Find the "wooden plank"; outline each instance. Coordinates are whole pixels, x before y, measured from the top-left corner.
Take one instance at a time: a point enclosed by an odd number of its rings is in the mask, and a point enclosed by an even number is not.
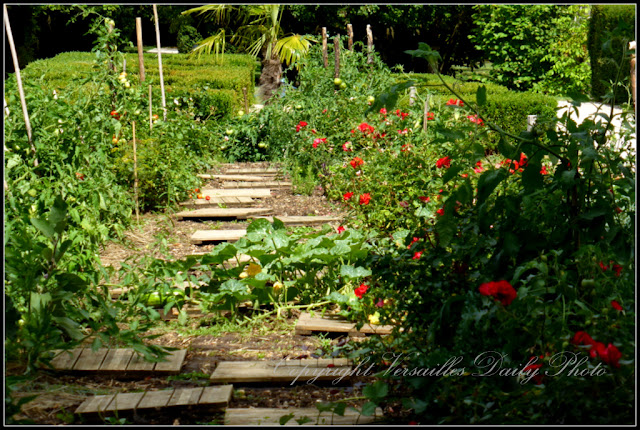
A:
[[[219,363],[209,379],[214,383],[240,383],[269,382],[286,383],[303,382],[314,379],[318,381],[335,380],[346,374],[341,380],[348,380],[351,368],[346,361],[338,359],[306,359],[308,360],[252,361],[224,361]]]
[[[343,218],[332,216],[265,216],[259,216],[254,215],[247,217],[250,219],[254,219],[261,218],[266,219],[273,224],[273,219],[276,218],[282,221],[286,225],[298,226],[305,225],[314,225],[323,224],[331,222],[341,222]]]
[[[169,390],[151,391],[147,391],[142,399],[139,403],[137,407],[139,409],[160,408],[165,407],[173,395],[174,389]]]
[[[212,198],[215,197],[241,197],[262,198],[266,198],[271,197],[271,191],[269,188],[259,187],[261,188],[231,189],[209,188],[205,188],[201,190],[201,193],[204,197],[209,196]]]
[[[76,349],[64,351],[65,350],[57,350],[51,351],[54,353],[54,357],[51,361],[52,367],[56,370],[70,370],[73,368],[82,352],[82,348],[76,348]]]
[[[175,217],[179,220],[186,218],[226,218],[245,219],[249,216],[254,215],[266,215],[273,212],[273,208],[206,208],[204,209],[198,209],[190,211],[184,211],[176,213]]]
[[[144,396],[146,392],[138,392],[134,393],[118,393],[110,403],[104,410],[104,412],[119,411],[124,411],[137,409],[137,407],[141,400]]]
[[[277,426],[281,417],[294,413],[294,417],[285,424],[291,426],[295,426],[299,425],[296,419],[300,419],[307,416],[311,421],[302,425],[345,425],[370,424],[378,420],[383,416],[383,412],[381,408],[376,408],[375,416],[363,416],[348,407],[345,411],[344,416],[340,416],[327,411],[320,413],[317,408],[288,408],[284,409],[270,408],[230,408],[225,411],[224,425],[261,426],[259,425],[272,426]]]
[[[215,241],[227,241],[229,242],[237,240],[246,235],[246,229],[240,230],[199,230],[194,233],[191,237],[192,243],[197,244],[201,244],[202,242]]]
[[[142,355],[134,354],[129,363],[126,369],[127,372],[148,372],[153,371],[156,364],[155,362],[150,362],[146,361]]]
[[[328,332],[347,333],[351,335],[364,334],[389,334],[393,331],[393,326],[374,325],[368,324],[364,325],[358,332],[354,324],[347,321],[343,318],[339,316],[326,314],[322,317],[319,313],[312,317],[309,312],[301,312],[298,320],[296,324],[296,334],[310,334],[309,332],[317,331]]]
[[[241,188],[261,188],[265,187],[274,188],[290,188],[292,185],[292,183],[288,181],[267,181],[263,182],[225,182],[221,185],[223,189]]]
[[[99,370],[102,363],[107,354],[108,350],[107,348],[98,349],[95,353],[89,348],[84,348],[72,370],[77,371],[95,371]]]
[[[115,394],[108,395],[102,395],[94,396],[84,401],[75,411],[76,414],[80,414],[99,413],[103,412],[109,405],[115,396]]]
[[[118,349],[110,349],[107,354],[100,368],[100,371],[125,371],[129,362],[134,354],[133,349],[116,348]]]
[[[198,404],[198,402],[201,396],[203,391],[203,387],[196,388],[176,388],[173,395],[165,407],[181,406],[194,405]]]
[[[260,182],[264,182],[270,180],[268,179],[274,175],[269,175],[269,177],[263,176],[248,175],[234,174],[203,174],[197,176],[204,179],[217,179],[227,181],[237,181]]]
[[[250,205],[256,202],[252,197],[246,197],[242,196],[238,197],[234,196],[227,196],[217,197],[213,196],[215,197],[210,197],[210,200],[202,199],[194,199],[180,203],[181,206],[212,206],[225,205],[229,207],[235,206]]]
[[[213,386],[205,387],[199,401],[199,405],[204,405],[219,406],[226,407],[231,399],[233,391],[233,385],[221,385],[219,386]]]
[[[155,372],[179,373],[181,369],[185,359],[187,351],[183,349],[184,350],[171,351],[169,355],[165,357],[169,360],[166,362],[160,362],[156,363]]]

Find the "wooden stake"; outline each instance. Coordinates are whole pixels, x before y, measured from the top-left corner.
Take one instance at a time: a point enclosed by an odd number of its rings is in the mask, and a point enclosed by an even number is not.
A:
[[[244,104],[245,112],[249,114],[248,98],[247,88],[245,87],[243,87]]]
[[[425,101],[424,108],[423,126],[423,130],[426,134],[427,130],[428,117],[429,109],[429,95],[427,94]]]
[[[352,24],[347,24],[348,42],[348,50],[353,50],[353,29]]]
[[[152,110],[152,87],[153,86],[149,85],[149,122],[150,130],[152,130],[153,124],[153,120],[152,115],[153,117]]]
[[[136,133],[135,121],[132,122],[133,130],[133,148],[134,170],[134,188],[135,204],[136,218],[138,224],[140,222],[139,217],[139,209],[138,186],[137,163]]]
[[[338,33],[338,35],[334,37],[334,50],[335,54],[334,69],[334,78],[338,78],[339,77],[340,67],[340,48],[339,39],[340,35]]]
[[[368,23],[366,29],[367,36],[367,40],[368,54],[367,63],[369,64],[373,63],[373,58],[372,54],[373,50],[373,37],[371,27]]]
[[[156,36],[158,53],[159,70],[161,91],[162,102],[163,114],[163,118],[166,122],[167,116],[166,101],[165,94],[164,85],[162,64],[161,55],[161,47],[160,38],[159,23],[156,4],[153,4],[155,23]]]
[[[34,166],[37,167],[39,163],[38,162],[36,151],[32,138],[32,131],[28,112],[26,102],[20,71],[19,63],[13,37],[8,15],[7,6],[3,4],[4,14],[4,20],[8,39],[12,55],[18,89],[27,133],[28,139],[34,158]]]
[[[412,86],[408,89],[410,89],[409,100],[409,105],[412,106],[414,105],[416,94],[416,87],[414,86]]]
[[[327,34],[326,27],[322,27],[322,46],[323,60],[324,68],[328,68],[328,61],[327,40]]]
[[[636,43],[636,41],[629,42],[629,50],[633,50],[635,52],[631,55],[630,66],[631,75],[630,76],[631,90],[634,106],[634,111],[636,104],[636,58],[635,51],[636,47]]]
[[[136,20],[136,24],[137,46],[138,50],[139,68],[139,76],[140,82],[145,82],[145,72],[144,67],[143,50],[142,29],[141,18],[137,16]]]
[[[535,115],[528,115],[527,118],[527,130],[528,132],[532,132],[536,122],[537,118],[537,116]]]

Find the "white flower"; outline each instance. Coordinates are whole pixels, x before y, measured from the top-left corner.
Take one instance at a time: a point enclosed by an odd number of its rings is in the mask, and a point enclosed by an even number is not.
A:
[[[177,98],[174,98],[174,104],[178,106],[180,105],[180,104]]]
[[[53,91],[53,95],[54,99],[58,99],[57,93],[55,89]]]

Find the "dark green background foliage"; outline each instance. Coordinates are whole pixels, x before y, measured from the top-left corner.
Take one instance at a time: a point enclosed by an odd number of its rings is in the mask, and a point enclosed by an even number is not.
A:
[[[635,5],[593,5],[588,33],[588,46],[592,73],[591,78],[592,94],[593,98],[602,99],[609,92],[608,83],[616,80],[620,64],[623,63],[620,72],[622,81],[628,83],[629,72],[628,61],[621,61],[629,41],[635,40]],[[624,87],[615,87],[615,98],[617,102],[626,102],[630,96]],[[611,36],[612,31],[615,36],[610,43],[603,45]],[[613,32],[620,23],[621,27],[617,31]]]
[[[195,27],[189,25],[185,25],[180,28],[177,37],[177,45],[179,52],[184,54],[188,53],[192,50],[193,46],[197,44],[202,38]]]

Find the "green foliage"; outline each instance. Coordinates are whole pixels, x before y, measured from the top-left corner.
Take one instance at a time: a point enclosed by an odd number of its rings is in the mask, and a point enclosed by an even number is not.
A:
[[[178,32],[177,39],[177,46],[180,53],[186,54],[192,51],[193,47],[203,39],[197,30],[197,29],[190,25],[183,25]]]
[[[469,38],[492,64],[491,78],[495,82],[506,86],[511,89],[526,90],[534,89],[555,94],[566,94],[570,91],[576,90],[584,92],[588,89],[586,78],[588,71],[585,52],[586,40],[586,16],[589,6],[575,5],[481,5],[475,7],[473,34]]]
[[[630,95],[624,85],[629,80],[629,60],[627,46],[629,41],[635,40],[635,7],[631,5],[593,5],[588,30],[588,49],[591,62],[591,93],[594,98],[601,100],[615,96],[615,100],[619,103],[629,101]],[[611,89],[611,82],[620,82],[621,84]]]

